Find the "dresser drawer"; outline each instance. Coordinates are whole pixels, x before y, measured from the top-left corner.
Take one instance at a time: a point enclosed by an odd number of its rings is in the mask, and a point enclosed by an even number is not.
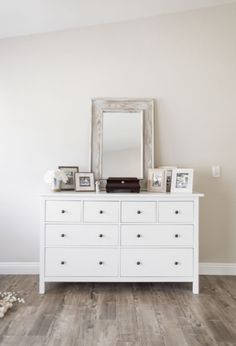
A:
[[[156,222],[156,202],[133,202],[130,201],[126,202],[122,202],[121,215],[121,221],[125,223],[130,223],[134,222],[135,223],[151,222]]]
[[[71,222],[80,222],[81,218],[81,202],[79,201],[47,201],[46,204],[46,221]]]
[[[85,201],[84,204],[84,222],[107,223],[115,223],[119,221],[119,204],[118,202],[114,202],[106,201],[105,202],[99,201]]]
[[[45,231],[46,247],[55,246],[101,246],[105,245],[116,246],[118,245],[118,234],[119,230],[117,225],[47,225]]]
[[[121,252],[121,276],[163,276],[161,277],[170,276],[182,276],[184,277],[193,275],[193,249],[122,249]]]
[[[45,276],[58,276],[62,277],[71,276],[83,276],[87,277],[92,276],[118,276],[119,260],[119,251],[115,249],[101,249],[61,248],[46,248],[46,255]]]
[[[188,201],[184,202],[168,202],[162,201],[160,202],[159,203],[159,222],[162,223],[193,223],[193,202]]]
[[[121,225],[121,245],[124,246],[193,246],[193,226],[189,225]]]

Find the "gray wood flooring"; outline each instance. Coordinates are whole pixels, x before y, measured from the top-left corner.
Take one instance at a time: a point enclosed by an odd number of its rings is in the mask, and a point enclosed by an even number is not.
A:
[[[194,345],[236,345],[236,277],[202,276],[200,280],[201,293],[197,295],[192,294],[190,284],[157,283],[127,284],[121,283],[117,284],[111,283],[101,284],[81,283],[77,284],[67,283],[51,285],[45,295],[38,295],[38,276],[0,276],[0,291],[7,290],[13,290],[18,292],[26,299],[26,304],[17,306],[0,321],[0,345],[34,346],[43,345],[68,346],[72,345],[85,346],[152,346],[171,345],[175,346]]]

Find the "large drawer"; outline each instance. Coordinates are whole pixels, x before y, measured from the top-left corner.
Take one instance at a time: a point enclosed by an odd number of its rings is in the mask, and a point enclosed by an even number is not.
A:
[[[46,221],[51,222],[55,221],[58,222],[80,222],[81,218],[81,202],[79,201],[47,201],[46,204]]]
[[[171,276],[182,276],[184,277],[193,275],[193,249],[121,249],[121,276],[160,276],[164,277]]]
[[[119,251],[116,249],[93,249],[85,248],[87,249],[77,248],[46,248],[45,275],[48,276],[57,276],[61,277],[74,276],[83,276],[87,277],[98,276],[118,276],[119,260]]]
[[[121,225],[121,245],[124,246],[193,246],[193,225]]]
[[[45,233],[46,245],[47,247],[54,246],[101,246],[105,245],[116,246],[118,245],[118,238],[119,230],[117,225],[83,225],[46,225]]]
[[[104,201],[106,202],[100,201],[85,201],[84,204],[84,222],[107,223],[115,223],[119,221],[119,203],[117,202]]]
[[[152,223],[156,222],[156,202],[149,201],[145,202],[141,201],[136,202],[129,201],[125,202],[122,202],[121,215],[121,221],[125,223],[141,223],[148,222]]]
[[[164,201],[160,201],[159,204],[159,222],[162,223],[193,223],[193,202],[189,201],[185,201],[183,202],[179,201],[175,202]]]

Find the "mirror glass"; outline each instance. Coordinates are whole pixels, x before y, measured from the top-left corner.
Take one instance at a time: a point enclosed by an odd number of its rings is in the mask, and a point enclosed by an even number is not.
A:
[[[136,177],[143,180],[143,112],[105,112],[104,110],[102,121],[102,134],[103,138],[102,143],[102,178],[106,179],[110,177]]]

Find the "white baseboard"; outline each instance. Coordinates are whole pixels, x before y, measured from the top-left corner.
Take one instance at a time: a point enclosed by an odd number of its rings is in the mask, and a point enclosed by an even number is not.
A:
[[[199,265],[199,269],[200,275],[236,275],[236,263],[215,263],[212,262],[208,263],[200,263]]]
[[[0,275],[9,275],[14,274],[16,275],[39,274],[39,263],[37,262],[0,262]],[[236,275],[236,263],[200,263],[199,268],[200,275]]]
[[[13,274],[17,275],[32,274],[39,274],[39,263],[37,262],[0,262],[0,274],[3,275],[9,275]]]

